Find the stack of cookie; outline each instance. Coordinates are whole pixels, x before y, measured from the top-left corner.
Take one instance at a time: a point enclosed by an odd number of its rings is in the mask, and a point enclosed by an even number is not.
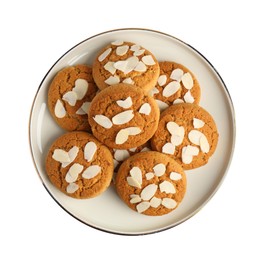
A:
[[[216,148],[218,140],[218,132],[213,118],[206,110],[199,106],[201,91],[199,83],[191,71],[182,65],[169,61],[158,62],[153,54],[141,46],[130,42],[114,41],[99,52],[92,66],[78,65],[62,69],[55,77],[50,86],[48,94],[48,105],[51,114],[58,125],[68,131],[53,143],[49,150],[46,161],[46,171],[52,183],[63,192],[71,197],[83,199],[98,196],[108,188],[112,179],[119,196],[130,208],[140,213],[153,216],[167,214],[178,207],[185,195],[187,184],[184,170],[190,170],[206,164]]]

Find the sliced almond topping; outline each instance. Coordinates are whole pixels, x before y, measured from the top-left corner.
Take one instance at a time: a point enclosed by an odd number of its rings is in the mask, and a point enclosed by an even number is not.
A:
[[[55,105],[55,107],[54,112],[56,117],[58,118],[62,118],[66,115],[66,111],[62,102],[58,99]]]
[[[138,127],[129,127],[124,129],[127,130],[129,135],[136,135],[140,134],[142,130]]]
[[[131,97],[128,97],[124,100],[117,100],[116,102],[118,105],[119,106],[126,109],[132,106],[132,101]]]
[[[91,102],[84,102],[80,108],[76,111],[76,114],[80,115],[84,115],[88,113],[88,110],[90,106]]]
[[[101,62],[104,60],[105,60],[106,57],[111,53],[112,49],[110,48],[108,48],[108,49],[104,51],[100,56],[99,54],[98,61]]]
[[[112,124],[111,120],[107,117],[103,115],[97,115],[94,117],[93,118],[96,122],[98,124],[103,127],[107,129],[111,128],[113,124]]]
[[[210,149],[210,146],[206,137],[203,133],[201,137],[200,138],[200,142],[199,140],[201,151],[205,153],[208,153]]]
[[[118,125],[126,124],[127,123],[134,117],[133,110],[128,110],[124,111],[118,114],[113,117],[112,116],[112,120],[113,124]]]
[[[159,86],[164,86],[165,85],[167,80],[167,76],[165,75],[160,75],[158,79],[158,81],[157,81]]]
[[[199,131],[197,130],[192,130],[188,133],[188,137],[191,142],[196,145],[199,145],[200,143],[200,139],[203,134]]]
[[[130,176],[126,178],[127,182],[129,185],[137,188],[141,188],[141,184],[137,182],[137,180],[132,177],[130,177]]]
[[[121,129],[117,134],[115,139],[115,143],[117,144],[121,144],[125,143],[128,139],[129,135],[129,131],[125,129]]]
[[[119,46],[123,44],[124,42],[121,40],[117,40],[113,42],[111,42],[112,45]]]
[[[192,162],[193,156],[194,156],[198,155],[199,151],[198,147],[196,147],[188,145],[188,146],[183,147],[182,150],[182,162],[186,164],[188,164]]]
[[[136,66],[135,65],[134,71],[141,72],[145,72],[147,69],[146,65],[141,61],[140,60]]]
[[[168,104],[160,100],[156,99],[155,100],[161,112],[167,108],[169,107]]]
[[[155,197],[153,197],[150,201],[150,206],[154,208],[156,208],[161,204],[162,200],[162,199]]]
[[[154,173],[155,175],[159,177],[163,175],[166,171],[166,167],[163,163],[159,163],[161,164],[158,164],[153,167]]]
[[[137,148],[138,147],[133,147],[135,148],[130,148],[129,151],[132,152],[136,152]]]
[[[161,192],[165,192],[167,194],[172,194],[176,193],[176,190],[174,186],[171,182],[167,181],[163,181],[163,182],[159,184],[159,187]]]
[[[113,64],[114,68],[119,70],[125,73],[125,72],[127,69],[128,61],[126,60],[121,60],[123,61],[118,61]]]
[[[84,166],[78,163],[76,163],[72,165],[68,171],[65,177],[66,182],[71,183],[76,181],[78,177],[78,176],[82,171],[84,167]]]
[[[180,126],[176,123],[172,121],[169,121],[166,126],[167,128],[167,129],[171,135],[175,135],[184,136],[184,133],[185,131],[183,126]]]
[[[88,162],[92,161],[95,154],[97,150],[97,145],[92,141],[88,142],[85,146],[84,151],[84,157]]]
[[[174,181],[180,180],[182,177],[182,175],[176,172],[171,172],[170,175],[170,179]]]
[[[151,107],[149,103],[145,103],[140,107],[139,112],[139,113],[147,115],[149,115],[151,111]]]
[[[177,202],[174,200],[170,198],[164,198],[163,197],[162,202],[161,204],[165,207],[169,209],[173,209],[177,206]]]
[[[141,197],[140,196],[136,194],[132,194],[131,196],[130,194],[131,201],[130,199],[130,203],[134,204],[140,202],[141,202]]]
[[[171,138],[171,142],[174,146],[178,146],[183,142],[184,136],[185,135],[181,136],[177,135],[172,135]]]
[[[131,57],[130,57],[126,60],[127,64],[126,62],[126,67],[123,72],[126,74],[127,74],[134,70],[134,69],[137,65],[139,61],[138,57],[133,56]]]
[[[144,201],[142,202],[138,204],[137,204],[136,208],[138,213],[141,213],[147,210],[150,206],[150,202]]]
[[[121,81],[120,80],[119,76],[115,75],[113,76],[111,76],[103,82],[107,83],[105,84],[112,85],[117,84]]]
[[[75,86],[72,90],[76,93],[77,97],[77,100],[79,100],[83,99],[87,92],[89,84],[85,79],[77,79],[75,82]]]
[[[181,99],[178,98],[174,100],[173,103],[174,104],[178,104],[183,103],[185,102]]]
[[[92,165],[87,168],[86,169],[82,174],[82,177],[86,179],[90,179],[93,178],[99,174],[101,170],[101,167],[97,165]]]
[[[120,164],[117,160],[113,159],[114,165],[114,169]]]
[[[62,98],[64,100],[71,106],[75,106],[77,99],[77,94],[73,91],[69,91],[65,93]]]
[[[151,149],[147,147],[145,147],[139,152],[151,151]]]
[[[75,192],[79,189],[79,186],[75,183],[70,183],[66,188],[66,192],[70,194],[74,193]]]
[[[194,146],[189,145],[185,147],[187,148],[186,149],[185,153],[189,155],[196,156],[197,156],[199,152],[199,148]]]
[[[183,70],[182,70],[178,68],[176,69],[174,69],[171,74],[170,77],[170,78],[179,82],[180,82],[184,73]]]
[[[153,55],[147,55],[142,57],[142,61],[147,65],[152,65],[156,64],[152,56]]]
[[[68,154],[69,153],[61,149],[55,149],[52,156],[53,159],[61,163],[64,162],[70,162],[71,160]]]
[[[196,118],[193,118],[193,124],[194,128],[198,128],[196,129],[201,128],[206,124],[201,120]]]
[[[114,157],[117,161],[121,162],[127,159],[130,155],[130,153],[126,150],[121,150],[117,149],[114,153]]]
[[[149,180],[153,178],[155,175],[153,174],[155,173],[149,172],[145,174],[146,179]]]
[[[175,145],[171,143],[166,143],[162,148],[162,153],[171,154],[173,155],[175,152]]]
[[[77,146],[73,146],[68,152],[68,155],[70,159],[70,161],[66,162],[62,162],[62,168],[64,168],[74,161],[79,151],[79,148]]]
[[[128,45],[125,45],[117,47],[116,52],[116,53],[118,56],[122,56],[126,54],[129,49],[129,46]]]
[[[159,90],[155,87],[151,89],[148,94],[153,97],[155,95],[153,94],[158,94],[159,92]]]
[[[138,49],[140,50],[135,50],[133,54],[135,56],[140,56],[140,55],[144,54],[145,50],[146,49]]]
[[[125,79],[121,82],[129,84],[134,84],[134,81],[129,77]]]
[[[189,90],[193,87],[193,81],[192,77],[190,73],[186,73],[182,76],[181,80],[185,88]]]
[[[176,93],[180,88],[180,83],[176,81],[173,81],[168,84],[167,85],[163,90],[162,95],[165,97],[169,97]]]
[[[155,194],[157,190],[158,186],[155,184],[150,184],[144,188],[141,192],[140,196],[142,200],[146,200],[147,201],[151,199]]]
[[[135,45],[137,44],[133,45],[130,47],[131,52],[132,51],[137,51],[142,48],[141,47],[140,45]]]
[[[142,184],[142,172],[140,168],[135,166],[130,170],[130,173],[131,177],[135,179],[141,186]]]
[[[104,69],[108,71],[113,75],[115,74],[116,70],[116,68],[114,66],[114,62],[109,61],[104,65]]]
[[[194,103],[195,100],[190,91],[190,90],[183,96],[185,97],[183,97],[186,103]]]

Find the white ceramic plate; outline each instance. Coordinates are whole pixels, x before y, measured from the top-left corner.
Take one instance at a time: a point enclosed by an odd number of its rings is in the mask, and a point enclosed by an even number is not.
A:
[[[227,89],[221,77],[210,63],[197,51],[189,45],[172,36],[160,32],[143,29],[119,29],[98,34],[80,43],[72,48],[53,65],[42,81],[38,89],[33,104],[30,118],[29,133],[31,152],[36,169],[45,188],[58,204],[67,212],[80,221],[92,227],[111,233],[132,235],[147,234],[164,230],[176,226],[194,215],[216,192],[222,181],[231,161],[235,142],[235,123],[233,105]],[[47,106],[47,91],[52,79],[58,71],[67,66],[82,63],[91,65],[97,52],[107,44],[117,39],[134,42],[151,51],[159,61],[169,60],[183,64],[195,74],[201,86],[202,95],[200,105],[209,111],[215,119],[220,136],[216,152],[207,165],[195,170],[186,171],[187,177],[187,192],[183,201],[176,210],[166,215],[157,217],[146,216],[133,211],[120,200],[112,186],[103,194],[93,199],[79,200],[68,197],[56,189],[50,182],[45,172],[45,157],[52,142],[64,132],[54,121],[49,113]]]

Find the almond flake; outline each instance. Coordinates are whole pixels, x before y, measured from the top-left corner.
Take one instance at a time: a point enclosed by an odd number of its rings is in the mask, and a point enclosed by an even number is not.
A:
[[[138,49],[140,50],[135,50],[133,54],[135,56],[140,56],[140,55],[144,54],[145,50],[146,49]]]
[[[185,147],[187,148],[186,149],[185,153],[189,155],[196,156],[198,155],[199,151],[198,147],[193,146],[189,145]]]
[[[139,112],[139,113],[147,115],[149,115],[151,111],[151,107],[149,103],[145,103],[140,107]]]
[[[92,161],[93,158],[97,150],[97,145],[92,141],[88,142],[85,146],[84,151],[84,157],[87,161],[88,162]]]
[[[179,82],[175,81],[173,81],[168,84],[167,85],[163,90],[162,95],[165,97],[169,97],[175,94],[180,88],[181,87]]]
[[[127,110],[118,114],[113,117],[112,116],[112,120],[113,124],[118,125],[126,124],[127,123],[134,117],[133,110]]]
[[[138,213],[141,213],[147,210],[150,206],[150,202],[144,201],[140,203],[136,206],[136,208]]]
[[[141,72],[145,72],[147,69],[146,65],[141,61],[140,60],[136,66],[135,65],[134,71]]]
[[[159,86],[164,86],[165,85],[167,80],[167,76],[165,75],[160,75],[157,82]]]
[[[117,144],[121,144],[125,143],[128,139],[129,135],[129,131],[125,129],[121,129],[117,134],[115,139],[115,143]]]
[[[180,180],[182,177],[182,175],[176,172],[171,172],[170,175],[170,179],[174,181]]]
[[[129,77],[125,79],[121,82],[129,84],[134,84],[134,81]]]
[[[184,136],[185,135],[181,136],[177,135],[172,135],[171,138],[171,142],[174,146],[178,146],[179,145],[183,142]]]
[[[129,127],[124,129],[127,130],[129,135],[136,135],[140,134],[142,130],[138,127]]]
[[[203,133],[202,136],[201,136],[199,141],[201,150],[203,153],[208,153],[210,149],[210,146],[206,137]]]
[[[127,159],[130,155],[130,153],[126,150],[119,150],[117,149],[114,153],[114,157],[117,161],[121,162]]]
[[[142,61],[147,65],[155,65],[156,63],[153,58],[152,55],[147,55],[142,57]]]
[[[114,169],[120,164],[117,160],[113,159],[114,167]]]
[[[113,76],[111,76],[103,82],[107,83],[105,84],[112,85],[117,84],[121,81],[120,80],[119,76],[115,75]]]
[[[140,168],[136,166],[134,166],[130,171],[130,173],[131,177],[135,179],[141,186],[142,184],[142,172]]]
[[[106,57],[111,53],[112,49],[110,48],[108,48],[108,49],[104,51],[100,56],[99,54],[98,61],[101,62],[104,60],[105,60]]]
[[[66,192],[70,194],[74,193],[75,192],[79,189],[79,186],[75,183],[70,183],[66,188]]]
[[[111,128],[113,124],[112,124],[111,120],[107,117],[103,115],[97,115],[94,117],[93,118],[96,122],[98,124],[103,127],[107,129]]]
[[[76,111],[76,114],[80,115],[84,115],[88,113],[88,110],[90,106],[91,102],[84,102],[80,108]]]
[[[118,105],[119,106],[126,109],[132,106],[132,101],[131,97],[128,97],[124,100],[117,100],[116,102]]]
[[[71,90],[75,92],[77,96],[77,100],[82,100],[86,94],[86,93],[88,89],[89,83],[88,84],[87,80],[83,79],[77,79],[75,82],[75,87]]]
[[[193,87],[193,79],[190,73],[186,73],[182,76],[181,80],[185,88],[189,90]]]
[[[161,192],[165,192],[167,194],[175,194],[176,192],[176,190],[174,186],[171,182],[167,181],[163,181],[163,182],[159,184],[159,188]]]
[[[164,198],[163,197],[162,202],[161,204],[165,207],[169,209],[173,209],[177,206],[177,202],[174,200],[170,198]]]
[[[163,163],[159,163],[161,164],[158,164],[153,167],[154,173],[155,175],[159,177],[163,175],[166,171],[166,167]]]
[[[139,152],[151,151],[151,149],[147,147],[145,147]]]
[[[56,117],[58,118],[62,118],[66,115],[66,111],[62,102],[58,99],[55,105],[55,107],[54,112]]]
[[[178,98],[174,100],[173,103],[173,104],[177,104],[184,103],[184,100]]]
[[[68,166],[68,165],[74,161],[79,151],[79,148],[77,146],[73,146],[68,152],[68,155],[70,159],[70,161],[66,162],[62,162],[62,166],[61,164],[62,168],[64,168]]]
[[[141,192],[140,196],[142,200],[146,200],[147,201],[151,199],[155,194],[157,190],[158,186],[155,184],[150,184],[144,188]]]
[[[156,208],[161,204],[162,200],[162,199],[155,197],[153,197],[150,201],[150,206],[154,208]]]
[[[117,40],[113,42],[110,43],[113,45],[118,46],[123,44],[124,42],[121,40]]]
[[[135,148],[130,148],[129,151],[132,152],[136,152],[137,148],[138,147],[133,147]]]
[[[176,123],[172,121],[168,122],[166,126],[167,128],[167,129],[171,135],[177,135],[181,137],[185,136],[184,135],[184,133],[185,131],[183,126],[180,126]]]
[[[126,54],[129,49],[129,46],[128,45],[125,45],[117,47],[116,52],[116,53],[118,56],[122,56]]]
[[[151,89],[148,94],[152,97],[155,95],[153,94],[158,94],[159,92],[159,90],[155,87]]]
[[[174,69],[171,73],[170,78],[179,82],[180,82],[182,77],[184,73],[183,70],[182,70],[178,68],[176,69]]]
[[[193,118],[193,124],[194,128],[198,128],[196,129],[201,128],[206,124],[201,120],[196,118]]]
[[[129,57],[126,61],[126,63],[127,61],[126,66],[123,72],[126,74],[127,74],[133,71],[134,69],[137,65],[139,61],[138,57],[132,56],[133,57]]]
[[[127,182],[129,185],[137,188],[141,188],[141,184],[138,183],[137,180],[132,177],[130,177],[130,176],[126,178]]]
[[[130,196],[131,200],[130,201],[131,204],[135,204],[136,203],[141,202],[141,197],[139,195],[133,194],[131,195]]]
[[[82,177],[86,179],[90,179],[93,178],[99,174],[101,170],[101,167],[97,165],[92,165],[87,168],[86,169],[82,174]]]
[[[141,49],[141,46],[139,45],[135,45],[137,44],[133,45],[130,47],[131,52],[132,51],[137,51]]]
[[[149,180],[153,178],[155,175],[153,174],[155,173],[149,172],[145,174],[146,179]]]
[[[116,68],[114,66],[114,62],[109,61],[104,65],[104,69],[111,73],[113,76],[115,74],[116,70]]]
[[[182,162],[186,164],[188,164],[192,162],[193,156],[194,156],[198,155],[199,151],[198,147],[196,147],[188,145],[188,146],[183,147],[182,150]]]
[[[175,145],[171,143],[166,143],[162,148],[162,153],[171,154],[173,155],[175,152]]]
[[[194,103],[195,100],[190,91],[190,90],[183,96],[185,97],[183,97],[186,103]]]
[[[195,130],[191,130],[188,135],[189,140],[194,144],[197,145],[201,144],[200,143],[200,139],[203,134],[204,133],[199,132],[201,131]]]
[[[69,153],[61,149],[55,149],[52,156],[53,159],[61,163],[64,162],[70,162],[70,158],[68,154]]]
[[[64,101],[69,102],[67,103],[71,106],[75,106],[77,99],[77,94],[73,91],[69,91],[65,93],[62,98]]]
[[[78,177],[78,176],[82,171],[84,167],[84,166],[78,163],[76,163],[72,165],[68,171],[65,177],[66,182],[71,183],[76,181]]]
[[[126,69],[127,71],[128,61],[126,60],[121,60],[123,61],[118,61],[113,64],[114,68],[119,70],[125,73]]]
[[[155,100],[161,112],[167,108],[170,106],[166,103],[160,100],[156,99]]]

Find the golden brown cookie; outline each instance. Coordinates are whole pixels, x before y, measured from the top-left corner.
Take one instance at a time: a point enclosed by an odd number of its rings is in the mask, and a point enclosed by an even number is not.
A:
[[[87,111],[90,103],[96,94],[98,90],[93,80],[91,67],[84,65],[77,65],[75,66],[67,67],[58,72],[54,78],[49,88],[48,95],[48,106],[51,114],[60,127],[68,131],[81,130],[91,130],[87,120]]]
[[[218,141],[218,133],[216,125],[212,116],[203,108],[195,104],[182,103],[182,104],[173,105],[164,111],[161,116],[157,131],[152,138],[151,141],[152,148],[157,151],[162,152],[169,155],[182,165],[184,170],[193,169],[206,164],[215,151]]]
[[[156,86],[151,90],[150,90],[149,94],[154,97],[161,110],[162,111],[168,107],[174,104],[183,103],[192,103],[199,104],[201,94],[199,82],[194,75],[189,69],[182,65],[174,62],[168,61],[159,62],[160,68],[160,75],[157,82]]]
[[[140,88],[127,84],[121,83],[102,90],[92,101],[89,109],[88,118],[94,136],[100,141],[111,148],[120,149],[128,149],[140,146],[148,141],[156,131],[159,119],[160,111],[154,99],[146,94]]]
[[[51,182],[60,190],[67,195],[79,199],[91,198],[97,196],[106,190],[111,181],[113,173],[113,158],[108,148],[102,144],[95,138],[92,135],[85,132],[75,131],[73,132],[69,132],[61,136],[56,140],[54,142],[50,148],[46,160],[46,172]]]
[[[118,194],[125,203],[132,209],[140,213],[147,215],[156,216],[167,214],[178,207],[184,196],[186,191],[186,176],[181,166],[172,158],[164,154],[152,151],[137,154],[124,161],[120,167],[116,177],[116,189]]]
[[[157,81],[159,74],[159,66],[158,62],[152,53],[140,46],[131,42],[115,41],[105,47],[100,51],[95,60],[93,64],[93,76],[96,83],[99,88],[103,89],[111,85],[114,85],[120,83],[127,83],[142,88],[146,92],[147,92],[154,87]]]

